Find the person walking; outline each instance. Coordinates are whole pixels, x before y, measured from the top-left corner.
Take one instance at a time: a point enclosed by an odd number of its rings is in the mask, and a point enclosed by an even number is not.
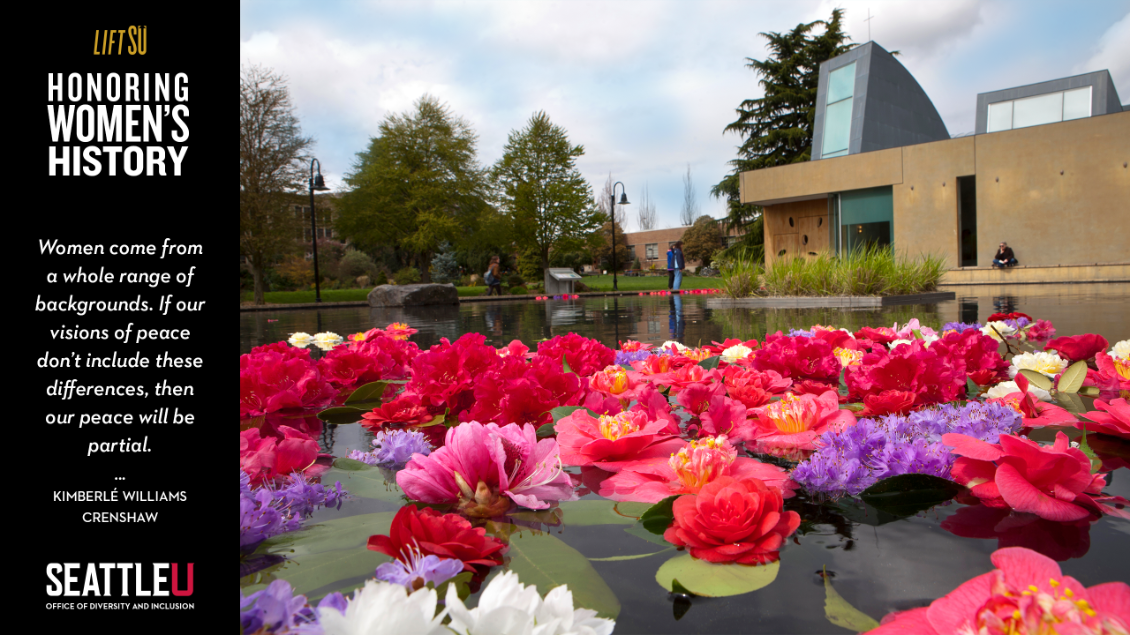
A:
[[[682,241],[676,241],[672,246],[672,257],[674,268],[673,285],[672,289],[676,291],[680,290],[682,278],[682,270],[686,267],[682,250]]]
[[[499,256],[492,256],[485,280],[488,285],[488,296],[495,295],[502,296],[501,287],[501,274],[500,260]]]
[[[670,291],[673,287],[675,278],[674,259],[674,244],[672,243],[666,253],[667,260],[668,280],[668,288]]]

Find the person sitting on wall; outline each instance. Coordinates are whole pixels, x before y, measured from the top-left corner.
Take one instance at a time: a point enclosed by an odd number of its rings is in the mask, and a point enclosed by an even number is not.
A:
[[[1001,242],[998,251],[995,255],[993,261],[993,268],[1001,268],[1015,266],[1018,262],[1014,255],[1013,251],[1005,242]]]

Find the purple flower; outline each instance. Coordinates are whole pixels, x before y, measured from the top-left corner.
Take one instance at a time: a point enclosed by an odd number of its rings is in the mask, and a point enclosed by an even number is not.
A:
[[[430,582],[436,587],[462,572],[464,568],[463,562],[455,558],[441,558],[435,555],[423,556],[419,550],[410,547],[407,553],[401,553],[406,560],[397,559],[380,565],[376,568],[375,574],[377,579],[404,586],[410,591],[426,586]]]
[[[322,632],[315,623],[315,612],[306,605],[306,597],[302,595],[294,596],[292,587],[284,580],[275,580],[267,588],[245,597],[240,591],[240,624],[242,633],[307,633],[311,635]]]
[[[267,485],[253,491],[249,488],[247,475],[240,470],[240,552],[252,551],[263,540],[282,533],[299,529],[304,518],[310,516],[318,506],[340,506],[343,497],[349,493],[342,489],[340,481],[328,490],[321,484],[312,484],[301,474],[291,474],[286,486],[276,490]]]
[[[814,337],[814,332],[810,329],[811,330],[790,329],[788,336],[791,337],[807,337],[809,338]]]
[[[644,360],[653,354],[651,350],[640,350],[631,352],[617,351],[614,361],[615,364],[621,366],[631,367],[631,362]]]
[[[845,493],[855,495],[884,478],[907,473],[928,474],[948,479],[955,458],[941,441],[942,434],[952,432],[964,434],[991,443],[997,443],[1000,434],[1018,432],[1023,417],[1006,405],[971,402],[961,407],[946,404],[912,413],[906,416],[890,415],[874,419],[864,419],[838,433],[828,432],[821,436],[816,453],[796,467],[791,474],[792,478],[810,491],[821,492],[835,496]]]
[[[943,325],[941,331],[944,333],[951,330],[960,333],[969,330],[980,330],[983,326],[978,323],[969,324],[960,322],[948,322]]]
[[[379,465],[395,469],[402,469],[414,454],[429,455],[433,448],[420,430],[399,430],[383,431],[377,433],[372,443],[374,450],[370,452],[363,452],[356,450],[351,451],[348,458],[364,462],[369,465]]]

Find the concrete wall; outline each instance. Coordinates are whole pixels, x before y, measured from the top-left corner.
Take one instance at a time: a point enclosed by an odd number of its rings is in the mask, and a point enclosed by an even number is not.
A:
[[[951,267],[959,266],[957,176],[976,175],[978,263],[988,266],[1000,240],[1009,242],[1021,264],[1035,266],[1130,262],[1130,111],[1101,116],[747,172],[741,175],[742,202],[766,206],[766,254],[776,254],[788,234],[770,219],[803,208],[810,217],[820,207],[826,215],[826,194],[892,184],[894,203],[893,234],[895,249],[908,254],[934,253],[944,256]],[[800,199],[807,199],[801,207],[785,207]]]
[[[1075,265],[1044,267],[1029,267],[1021,265],[1003,269],[973,267],[952,269],[945,274],[941,284],[948,285],[1016,284],[1112,282],[1130,282],[1130,262],[1121,264]]]

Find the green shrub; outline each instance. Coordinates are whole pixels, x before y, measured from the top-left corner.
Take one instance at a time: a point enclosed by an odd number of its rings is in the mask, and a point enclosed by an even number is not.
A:
[[[419,270],[413,267],[406,267],[396,272],[393,276],[393,278],[398,285],[416,284],[420,282],[421,276]]]
[[[371,257],[367,254],[361,251],[354,249],[349,249],[343,255],[337,265],[337,277],[349,284],[359,276],[366,275],[374,277],[377,268]]]
[[[373,280],[374,287],[375,286],[385,285],[388,284],[388,277],[385,271],[382,269],[378,270]]]
[[[715,261],[719,265],[720,277],[720,287],[724,294],[733,298],[741,298],[753,296],[758,292],[762,270],[760,266],[756,261],[739,259]]]
[[[523,286],[511,286],[509,290],[509,294],[514,295],[527,294],[528,290]]]
[[[278,278],[279,286],[289,289],[297,289],[313,283],[313,262],[297,255],[290,255],[283,259],[275,268]]]
[[[513,273],[508,276],[506,280],[508,285],[511,287],[519,287],[525,285],[525,280],[521,274],[517,273]]]

